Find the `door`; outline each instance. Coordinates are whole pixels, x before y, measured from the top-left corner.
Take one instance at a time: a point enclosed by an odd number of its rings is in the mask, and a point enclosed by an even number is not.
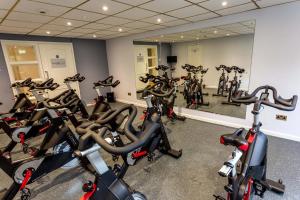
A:
[[[53,78],[55,82],[61,86],[54,91],[50,93],[49,97],[52,97],[66,90],[68,88],[64,82],[64,78],[75,75],[77,72],[74,59],[73,48],[72,44],[58,43],[41,43],[38,45],[39,49],[41,58],[41,64],[42,62],[44,76],[47,78]],[[80,95],[78,82],[74,82],[76,83],[71,83],[71,87],[76,90],[77,94]]]
[[[21,82],[28,78],[32,78],[33,81],[39,82],[44,80],[43,70],[41,66],[40,57],[37,44],[31,42],[11,41],[1,41],[3,51],[9,75],[10,81],[12,83],[17,82],[15,81]],[[20,91],[24,93],[27,93],[30,98],[35,99],[32,95],[28,90],[28,88],[21,88]],[[19,93],[13,89],[14,95],[16,95]]]
[[[140,81],[138,77],[143,76],[148,73],[153,75],[157,75],[159,73],[155,70],[155,66],[156,68],[158,64],[157,51],[157,46],[153,45],[135,45],[134,48],[135,53],[134,54],[135,65],[136,81],[136,89],[139,90],[145,88],[146,84]]]
[[[190,64],[196,66],[203,65],[202,53],[202,49],[201,49],[200,45],[192,45],[188,46],[188,64]]]

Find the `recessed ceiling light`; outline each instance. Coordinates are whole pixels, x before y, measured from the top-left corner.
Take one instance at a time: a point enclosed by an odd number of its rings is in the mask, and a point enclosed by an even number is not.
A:
[[[226,36],[230,36],[229,32],[228,34],[227,32]]]
[[[227,1],[223,1],[222,4],[222,6],[225,6],[223,7],[227,6],[228,2]]]
[[[47,33],[48,35],[52,33],[50,31],[46,31],[46,35]]]
[[[214,30],[214,34],[217,34],[219,32],[216,30]]]
[[[197,37],[196,40],[199,40],[201,38]]]
[[[102,8],[103,11],[107,11],[108,9],[109,8],[105,5],[103,5]]]
[[[121,32],[124,30],[121,28],[119,28],[118,31]]]
[[[179,37],[182,39],[185,37],[182,35]]]
[[[162,22],[161,18],[157,18],[157,23],[161,23]]]
[[[67,22],[68,27],[69,26],[72,26],[72,23],[71,22]]]
[[[96,38],[97,37],[94,33],[93,36],[93,38]]]
[[[155,40],[155,42],[158,42],[158,40]]]

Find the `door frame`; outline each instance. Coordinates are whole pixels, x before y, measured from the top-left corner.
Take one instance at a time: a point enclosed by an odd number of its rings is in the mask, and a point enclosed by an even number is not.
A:
[[[15,82],[16,81],[14,76],[10,62],[8,53],[6,49],[6,45],[12,44],[10,45],[19,44],[26,45],[30,45],[34,46],[36,53],[37,59],[37,63],[39,66],[40,71],[41,79],[33,79],[36,80],[42,80],[46,78],[46,76],[44,68],[41,59],[41,54],[39,46],[40,44],[59,45],[69,45],[71,50],[71,54],[72,70],[76,75],[77,71],[77,68],[75,60],[74,50],[73,43],[71,42],[56,42],[36,41],[32,41],[14,40],[0,40],[1,45],[5,60],[6,64],[6,67],[8,71],[9,77],[11,84]],[[80,91],[79,84],[78,85],[78,89],[79,89],[78,93],[80,96]],[[16,94],[16,90],[13,90],[14,94]]]
[[[144,45],[144,44],[141,45],[137,44],[132,45],[134,46],[134,62],[135,76],[135,85],[136,91],[138,90],[137,85],[138,85],[138,81],[139,81],[137,77],[138,74],[137,73],[136,58],[137,60],[136,55],[137,57],[136,53],[136,49],[135,48],[139,47],[147,49],[146,50],[146,56],[145,58],[146,62],[146,66],[147,72],[145,73],[149,73],[148,58],[149,58],[148,55],[147,48],[155,48],[156,52],[156,67],[158,64],[159,55],[158,52],[158,46],[155,44]]]

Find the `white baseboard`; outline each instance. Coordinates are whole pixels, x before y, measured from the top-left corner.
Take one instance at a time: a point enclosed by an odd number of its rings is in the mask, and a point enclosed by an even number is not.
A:
[[[241,124],[233,123],[227,121],[219,120],[214,120],[216,119],[206,117],[188,114],[187,114],[183,112],[178,113],[178,109],[175,109],[176,114],[186,117],[190,119],[197,120],[209,123],[225,126],[235,128],[244,128],[248,129],[252,127],[248,126],[242,125]],[[265,134],[276,137],[294,141],[300,142],[300,137],[296,136],[286,133],[278,132],[265,129],[261,129]],[[126,100],[121,99],[117,99],[118,102],[120,102],[128,104],[133,104],[137,106],[144,107],[146,107],[146,104],[134,102]]]
[[[300,137],[295,136],[287,133],[283,133],[269,130],[263,129],[262,128],[262,132],[263,132],[268,135],[276,137],[285,139],[294,141],[299,142],[300,142]]]
[[[217,89],[218,87],[219,86],[209,85],[205,85],[205,88],[212,89]]]
[[[117,97],[116,101],[119,102],[127,104],[135,104],[133,105],[141,107],[146,108],[146,103],[142,103],[130,101],[122,99],[118,99]]]

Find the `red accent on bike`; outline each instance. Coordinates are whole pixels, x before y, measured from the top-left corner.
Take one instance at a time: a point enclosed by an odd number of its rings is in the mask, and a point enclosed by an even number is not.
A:
[[[193,98],[192,103],[194,106],[196,103],[196,102]]]
[[[250,143],[251,145],[251,142],[252,144],[255,138],[256,134],[251,132],[249,135],[248,140],[247,139],[248,143]]]
[[[25,176],[20,187],[20,190],[24,189],[27,184],[29,180],[32,175],[32,171],[28,169],[27,168],[25,175]]]
[[[29,111],[33,111],[35,109],[36,105],[34,105],[28,108],[26,109]]]
[[[227,200],[230,200],[230,193],[227,193]]]
[[[169,108],[168,117],[172,117],[174,112],[175,111],[171,108]]]
[[[20,134],[19,132],[20,143],[23,145],[25,142],[25,134],[26,133],[22,132]]]
[[[220,139],[220,143],[223,144],[225,143],[224,139],[221,135]]]
[[[147,151],[142,151],[140,152],[135,152],[132,154],[132,158],[134,159],[147,155]]]
[[[243,200],[250,200],[251,192],[252,188],[253,180],[251,177],[248,182],[248,190],[246,194],[244,194],[244,196]]]
[[[242,151],[247,151],[249,147],[249,145],[247,144],[245,144],[238,147],[238,149]]]
[[[146,118],[146,114],[142,114],[144,115],[141,115],[140,120],[144,120]]]
[[[17,119],[18,118],[10,117],[6,117],[1,119],[1,120],[8,122],[12,121],[16,121]]]
[[[50,124],[47,125],[39,130],[39,133],[42,134],[46,132],[49,127],[50,129]]]
[[[96,184],[93,184],[93,188],[92,191],[88,192],[85,193],[84,196],[81,197],[80,200],[89,200],[89,198],[93,195],[96,190]]]

